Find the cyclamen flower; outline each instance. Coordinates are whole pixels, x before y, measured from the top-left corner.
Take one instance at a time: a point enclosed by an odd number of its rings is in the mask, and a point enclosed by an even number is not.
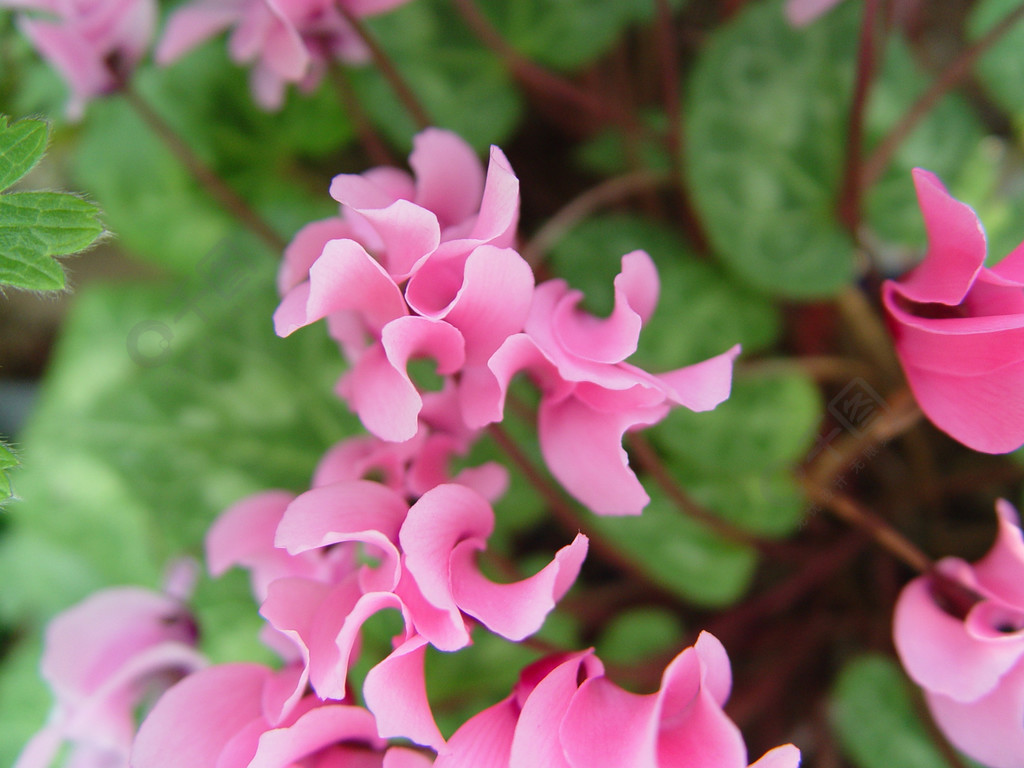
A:
[[[927,574],[912,581],[903,590],[896,605],[893,630],[896,647],[908,675],[923,688],[928,706],[940,728],[954,745],[989,768],[1022,768],[1024,764],[1024,569],[1024,541],[1017,512],[1007,501],[999,500],[996,506],[999,524],[998,536],[989,553],[973,566],[957,558],[946,558],[935,566],[942,574],[973,592],[976,601],[965,610],[956,608]]]
[[[435,761],[436,768],[671,768],[747,768],[747,752],[742,736],[722,710],[731,686],[731,673],[726,652],[716,638],[705,632],[665,668],[660,691],[649,695],[631,694],[606,679],[602,664],[591,651],[560,657],[546,657],[525,670],[511,696],[470,719],[455,732]],[[801,753],[790,744],[772,750],[754,764],[758,768],[797,768]]]
[[[58,700],[47,725],[30,741],[16,763],[16,768],[48,768],[65,740],[73,744],[68,764],[81,768],[127,768],[129,752],[136,728],[135,713],[150,697],[182,677],[206,665],[202,656],[195,650],[196,628],[189,613],[176,598],[137,587],[120,587],[101,591],[56,617],[47,628],[41,671]]]
[[[368,58],[365,46],[337,8],[337,2],[357,17],[382,13],[402,4],[408,0],[195,0],[172,14],[156,54],[157,63],[169,64],[203,41],[229,28],[233,28],[229,44],[231,57],[240,64],[252,64],[251,85],[256,101],[265,109],[274,110],[282,106],[287,83],[295,83],[308,92],[318,85],[327,67],[335,60],[357,63]]]
[[[425,768],[431,764],[430,758],[407,748],[390,747],[379,737],[373,716],[366,710],[350,704],[321,701],[314,696],[306,696],[278,718],[269,717],[263,704],[274,695],[276,672],[255,664],[238,663],[211,667],[189,677],[164,694],[140,728],[132,753],[132,768],[294,768],[301,765],[310,768]]]
[[[509,381],[516,372],[528,370],[542,391],[538,430],[541,449],[549,469],[570,493],[597,514],[639,514],[650,499],[630,467],[621,443],[625,431],[659,422],[675,404],[696,411],[711,410],[728,397],[731,387],[732,365],[740,350],[739,345],[714,358],[664,374],[651,374],[625,361],[637,348],[641,327],[654,311],[659,293],[658,275],[652,260],[644,251],[635,251],[622,257],[622,270],[614,280],[615,306],[609,318],[597,318],[577,308],[584,295],[557,278],[537,286],[523,333],[510,336],[490,359],[491,385],[498,387],[487,397],[478,398],[468,418],[472,426],[500,420]]]
[[[81,119],[87,102],[94,98],[119,89],[142,58],[151,41],[156,21],[157,7],[155,0],[0,0],[0,6],[39,13],[19,16],[19,26],[42,56],[59,72],[70,88],[70,98],[67,108],[68,117],[73,120]]]
[[[1024,244],[992,268],[985,267],[986,237],[973,209],[951,197],[934,174],[915,168],[914,180],[928,235],[928,251],[923,262],[900,281],[885,281],[883,299],[897,352],[911,388],[923,412],[938,427],[970,448],[990,453],[1005,453],[1024,445]]]

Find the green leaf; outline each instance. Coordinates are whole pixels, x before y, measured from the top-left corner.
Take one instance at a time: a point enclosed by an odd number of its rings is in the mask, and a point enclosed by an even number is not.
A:
[[[20,464],[19,460],[7,444],[0,440],[0,507],[12,499],[13,493],[10,476],[8,472]]]
[[[1014,119],[1019,129],[1024,126],[1024,93],[1015,85],[1024,62],[1024,19],[1019,19],[1010,30],[993,45],[986,50],[975,65],[975,71],[988,92]],[[990,31],[1002,20],[1019,8],[1019,3],[1014,0],[980,0],[972,6],[967,22],[968,36],[973,40],[980,38]]]
[[[731,604],[744,593],[753,575],[757,557],[751,548],[725,539],[676,509],[660,490],[647,484],[651,502],[639,517],[616,517],[592,516],[591,525],[612,542],[647,575],[662,586],[686,599],[703,606],[719,607]]]
[[[938,103],[902,143],[882,177],[869,191],[865,200],[865,215],[876,237],[884,242],[923,248],[926,242],[924,226],[910,172],[916,167],[923,167],[939,175],[948,186],[954,188],[968,158],[984,137],[984,133],[978,119],[961,99],[948,95]],[[879,77],[872,90],[865,125],[869,145],[877,145],[898,122],[931,81],[921,73],[908,47],[899,37],[894,35],[889,42]]]
[[[32,290],[59,290],[65,287],[64,269],[52,257],[69,255],[89,247],[103,232],[96,206],[71,194],[48,192],[20,192],[0,195],[0,284]],[[24,120],[9,126],[6,117],[0,115],[0,191],[21,179],[41,159],[48,136],[48,126],[42,121]]]
[[[455,131],[480,152],[492,144],[500,144],[511,135],[522,114],[521,99],[498,57],[478,42],[448,3],[441,0],[420,0],[383,15],[367,19],[368,26],[424,106],[434,125]],[[351,71],[353,85],[361,102],[381,132],[390,137],[397,145],[409,148],[417,128],[387,82],[374,67],[368,66]]]
[[[489,19],[508,42],[526,57],[548,67],[565,70],[575,69],[597,58],[611,47],[628,25],[649,20],[654,14],[654,0],[634,0],[628,3],[617,0],[519,0],[512,3],[499,0],[492,0],[481,4],[486,10]]]
[[[674,229],[633,215],[613,214],[588,219],[571,230],[552,249],[550,259],[555,272],[584,293],[586,306],[597,314],[606,315],[611,311],[613,300],[612,282],[621,267],[621,256],[633,250],[642,249],[648,252],[657,265],[661,284],[661,299],[655,313],[642,330],[636,363],[653,370],[665,370],[700,361],[721,353],[740,342],[747,353],[766,347],[776,340],[780,327],[779,312],[766,298],[728,278],[721,270],[694,257]]]
[[[668,651],[678,649],[684,633],[684,629],[676,612],[662,607],[641,607],[627,610],[616,615],[604,627],[596,644],[597,655],[605,662],[612,664],[628,664],[640,662]]]
[[[791,476],[791,469],[807,452],[813,439],[822,410],[820,394],[812,381],[802,374],[784,373],[736,379],[729,399],[710,412],[698,413],[678,408],[652,430],[652,437],[665,453],[670,472],[693,498],[728,521],[758,535],[779,536],[789,533],[798,525],[806,508],[804,496]]]
[[[695,64],[687,97],[687,182],[715,250],[727,266],[749,284],[765,292],[798,299],[835,294],[853,278],[853,244],[835,220],[836,191],[839,187],[857,33],[856,4],[844,4],[806,29],[793,29],[785,20],[781,1],[750,3],[735,20],[714,32]]]
[[[908,683],[899,668],[891,659],[880,656],[863,656],[848,663],[841,672],[832,695],[831,720],[844,752],[858,768],[948,768],[949,764],[932,741],[914,709]]]
[[[44,154],[48,139],[49,130],[47,124],[41,120],[26,119],[9,126],[8,117],[0,115],[0,190],[5,190],[19,180],[37,164]]]

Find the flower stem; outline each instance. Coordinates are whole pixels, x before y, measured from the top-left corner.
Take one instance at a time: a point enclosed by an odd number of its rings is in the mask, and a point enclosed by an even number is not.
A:
[[[369,50],[377,68],[388,82],[396,96],[403,105],[416,124],[420,131],[434,124],[431,118],[388,55],[378,43],[364,23],[347,8],[343,2],[334,5]]]
[[[655,450],[643,436],[634,432],[627,435],[629,447],[637,458],[641,467],[647,472],[681,512],[697,520],[728,540],[757,548],[761,547],[763,543],[747,532],[727,522],[698,504],[681,488],[668,471]]]
[[[535,268],[542,262],[548,250],[576,225],[604,206],[663,185],[669,180],[663,173],[646,170],[627,174],[607,180],[585,191],[560,209],[537,231],[521,250],[522,257]]]
[[[353,92],[347,71],[339,64],[329,67],[329,75],[344,109],[351,119],[355,128],[361,144],[372,162],[377,165],[383,165],[394,166],[399,164],[386,145],[373,128],[365,111]]]
[[[129,85],[125,83],[121,92],[128,103],[144,122],[164,143],[194,178],[225,208],[237,219],[261,239],[273,251],[280,254],[285,248],[288,242],[280,235],[240,196],[211,168],[201,159],[166,120],[158,113]]]
[[[877,66],[876,37],[878,22],[879,0],[865,0],[858,47],[856,75],[853,98],[850,110],[843,181],[838,206],[839,219],[854,237],[860,224],[862,191],[861,156],[863,141],[863,128],[868,96]]]
[[[869,535],[876,543],[914,571],[923,574],[931,571],[933,564],[930,558],[880,516],[864,507],[860,503],[845,495],[818,485],[805,476],[800,481],[811,500],[829,510],[838,518]]]
[[[582,90],[572,83],[537,65],[516,51],[471,0],[454,0],[454,4],[466,23],[481,41],[498,54],[511,74],[525,86],[561,102],[563,110],[579,110],[592,116],[604,119],[618,120],[617,111],[601,100]]]
[[[914,103],[875,149],[864,165],[861,180],[861,188],[866,189],[875,183],[885,171],[899,147],[938,102],[944,96],[967,79],[980,56],[990,49],[1024,17],[1024,3],[1006,15],[988,32],[968,47],[939,74],[929,87]]]

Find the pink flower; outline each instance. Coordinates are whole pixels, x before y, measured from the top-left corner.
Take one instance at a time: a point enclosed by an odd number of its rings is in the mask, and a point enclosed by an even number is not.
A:
[[[590,651],[565,657],[546,657],[525,670],[511,697],[469,719],[451,738],[434,763],[439,768],[531,768],[540,764],[548,768],[656,768],[682,766],[689,768],[747,768],[747,752],[742,736],[722,710],[731,685],[730,663],[720,643],[710,634],[702,633],[694,646],[683,651],[665,670],[660,691],[647,695],[631,694],[607,680],[600,662]],[[790,744],[771,751],[754,764],[759,768],[796,768],[800,759],[799,751]]]
[[[925,414],[938,427],[970,448],[990,453],[1004,453],[1024,444],[1024,246],[1018,248],[993,268],[985,268],[986,238],[974,210],[951,197],[934,174],[915,168],[914,179],[930,243],[924,261],[899,282],[885,281],[883,298],[897,352],[913,393]]]
[[[319,701],[314,695],[303,698],[279,720],[267,718],[263,704],[277,674],[260,665],[240,663],[211,667],[184,680],[162,696],[140,729],[132,753],[132,768],[291,768],[302,765],[311,768],[424,768],[432,763],[429,758],[410,749],[388,746],[378,735],[375,720],[367,710],[348,704]]]
[[[621,443],[625,431],[659,422],[675,404],[697,411],[711,410],[730,395],[733,359],[740,353],[737,346],[714,358],[663,374],[651,374],[625,361],[636,350],[642,325],[653,313],[659,294],[659,279],[653,262],[645,252],[637,251],[622,256],[622,270],[614,280],[615,306],[609,318],[598,318],[578,309],[584,295],[557,278],[537,286],[523,333],[510,336],[487,362],[492,379],[482,384],[479,395],[469,403],[467,419],[471,427],[501,420],[508,383],[518,371],[528,370],[542,391],[538,430],[541,449],[549,469],[570,493],[597,514],[639,514],[650,499],[630,467]]]
[[[908,675],[923,689],[934,719],[952,743],[974,759],[991,768],[1021,768],[1024,764],[1024,573],[1024,541],[1017,512],[1002,499],[997,504],[999,534],[990,552],[973,566],[957,558],[945,558],[935,567],[947,578],[942,583],[926,575],[911,581],[904,589],[896,605],[894,620],[894,641]],[[957,582],[965,588],[963,595],[949,594],[948,581]]]
[[[64,740],[74,744],[72,763],[87,768],[126,768],[135,728],[135,712],[155,692],[205,665],[204,658],[195,651],[196,629],[189,612],[176,598],[139,588],[125,587],[102,590],[56,617],[47,628],[41,673],[53,690],[57,700],[48,725],[30,741],[16,763],[17,768],[47,768]]]
[[[252,64],[251,85],[257,102],[266,109],[279,109],[283,102],[287,83],[296,83],[306,91],[316,88],[328,66],[335,60],[359,62],[367,57],[365,46],[335,6],[336,0],[195,0],[172,14],[156,54],[158,63],[169,64],[206,39],[233,26],[229,46],[231,57],[240,64]],[[341,0],[342,4],[357,17],[381,13],[402,4],[408,0]]]
[[[76,120],[82,117],[86,104],[94,98],[117,90],[130,75],[150,44],[156,20],[157,9],[155,0],[0,0],[0,8],[9,7],[39,12],[39,16],[19,16],[19,23],[22,30],[40,53],[63,77],[71,91],[67,112],[69,118]]]

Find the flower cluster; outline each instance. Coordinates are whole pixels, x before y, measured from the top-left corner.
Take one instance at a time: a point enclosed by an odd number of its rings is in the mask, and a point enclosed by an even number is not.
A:
[[[118,89],[148,49],[156,23],[157,5],[154,0],[0,0],[0,8],[8,7],[38,13],[19,16],[19,25],[32,44],[66,81],[72,92],[67,108],[68,117],[76,120],[81,117],[89,100]]]
[[[447,741],[434,721],[423,666],[428,647],[450,653],[470,645],[473,631],[489,631],[515,642],[535,634],[578,577],[589,541],[579,533],[533,575],[510,583],[494,583],[478,567],[495,524],[494,503],[509,482],[504,468],[493,463],[453,470],[454,457],[465,455],[487,425],[501,420],[512,376],[525,371],[540,389],[539,432],[542,452],[554,475],[579,499],[599,513],[638,514],[648,499],[620,447],[625,430],[659,421],[673,405],[710,409],[728,395],[735,349],[698,365],[655,376],[626,362],[657,302],[658,278],[651,259],[640,250],[623,256],[611,316],[597,319],[578,308],[583,296],[558,279],[536,285],[532,270],[515,248],[519,183],[503,153],[494,147],[486,173],[471,149],[452,133],[430,129],[416,137],[410,173],[386,168],[334,178],[330,192],[341,205],[339,216],[306,226],[288,247],[278,279],[283,298],[273,320],[282,335],[323,318],[350,366],[336,388],[372,434],[347,439],[325,453],[306,492],[267,491],[242,500],[224,512],[207,533],[207,563],[215,576],[235,566],[247,569],[264,624],[262,639],[281,659],[276,669],[248,663],[185,667],[186,677],[159,697],[133,739],[131,721],[122,724],[111,765],[147,768],[187,765],[225,768],[488,766],[651,766],[687,764],[746,767],[746,748],[737,728],[722,712],[732,679],[722,644],[706,634],[668,666],[660,692],[646,696],[627,693],[609,681],[593,651],[547,657],[526,670],[511,697],[471,718]],[[403,623],[388,655],[374,661],[357,700],[348,671],[359,656],[363,623],[382,610],[396,613]],[[129,669],[182,662],[178,655],[148,651],[163,635],[148,636],[133,626],[113,626],[111,647],[128,648]],[[420,357],[434,361],[442,383],[428,392],[410,376],[409,362]],[[795,768],[800,753],[787,745],[759,760],[761,768]],[[94,685],[107,691],[130,673],[102,668]],[[48,653],[71,664],[70,650],[54,640]],[[126,605],[132,616],[150,616],[141,606]],[[48,754],[19,768],[47,764]],[[70,732],[62,713],[55,727]],[[390,745],[392,737],[416,747]]]
[[[405,442],[425,429],[468,440],[486,425],[502,421],[508,386],[514,374],[526,371],[541,390],[538,425],[541,450],[550,470],[572,495],[598,514],[638,514],[649,499],[630,468],[620,442],[626,430],[660,421],[674,404],[698,411],[712,409],[728,396],[737,346],[708,361],[656,376],[625,362],[636,349],[641,327],[654,311],[658,295],[658,276],[650,256],[639,250],[626,255],[614,283],[616,307],[608,318],[597,318],[579,308],[583,295],[556,278],[535,286],[532,270],[513,247],[518,213],[518,182],[501,150],[492,148],[486,176],[471,149],[454,134],[431,128],[417,136],[410,160],[414,176],[387,167],[334,178],[330,192],[343,208],[339,217],[317,222],[300,231],[286,253],[279,281],[285,296],[274,317],[278,333],[284,335],[324,317],[351,366],[338,388],[370,432],[385,441]],[[444,382],[439,392],[422,393],[408,374],[408,362],[417,356],[433,360]]]
[[[281,108],[287,84],[294,83],[304,90],[311,90],[319,84],[327,67],[335,60],[356,63],[363,61],[369,56],[364,44],[340,11],[339,6],[358,17],[382,13],[403,4],[406,0],[227,0],[195,0],[173,12],[156,52],[157,63],[170,64],[204,40],[231,28],[229,47],[231,58],[241,64],[252,64],[251,87],[257,102],[266,109]]]
[[[999,534],[989,553],[973,566],[958,558],[946,558],[937,564],[938,575],[924,575],[907,584],[900,596],[894,616],[894,639],[904,666],[910,677],[924,689],[926,700],[937,724],[959,749],[990,768],[1020,768],[1024,751],[1024,540],[1017,511],[1003,499],[997,503]]]
[[[986,245],[985,233],[973,209],[952,197],[933,174],[916,168],[914,180],[928,235],[929,247],[924,261],[900,281],[887,281],[883,288],[883,299],[895,345],[908,381],[920,408],[935,425],[972,449],[992,453],[1005,453],[1024,445],[1024,246],[1018,248],[992,268],[985,267]]]

